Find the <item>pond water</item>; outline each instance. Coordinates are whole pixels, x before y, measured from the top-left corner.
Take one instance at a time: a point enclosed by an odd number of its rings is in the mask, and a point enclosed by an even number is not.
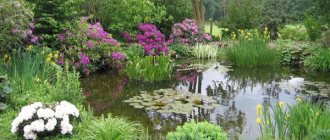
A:
[[[330,94],[330,75],[317,73],[308,73],[298,69],[294,69],[283,67],[233,68],[215,60],[199,61],[201,60],[179,60],[174,63],[179,65],[177,69],[173,74],[173,80],[158,82],[152,82],[131,81],[122,73],[97,73],[82,79],[82,83],[85,95],[89,103],[96,115],[111,113],[112,115],[126,117],[132,121],[137,121],[143,124],[149,130],[149,134],[156,140],[163,139],[169,131],[173,131],[179,125],[181,125],[188,120],[193,119],[200,121],[205,120],[221,126],[228,134],[230,139],[256,139],[259,135],[259,130],[256,121],[256,104],[275,104],[279,101],[283,101],[289,104],[294,104],[297,97],[306,98],[317,100],[320,98],[328,98]],[[191,114],[160,113],[155,110],[146,110],[143,108],[135,108],[124,101],[141,94],[141,91],[153,92],[154,90],[165,89],[170,89],[181,91],[188,91],[194,94],[199,94],[211,97],[220,105],[212,109],[207,110],[202,108],[195,107]],[[201,67],[200,69],[183,69],[190,66]]]

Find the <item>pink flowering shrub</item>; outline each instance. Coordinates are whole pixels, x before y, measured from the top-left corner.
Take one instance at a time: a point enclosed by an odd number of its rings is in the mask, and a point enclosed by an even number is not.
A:
[[[197,23],[192,19],[186,19],[181,23],[177,23],[173,25],[172,29],[172,33],[170,36],[169,44],[170,43],[180,43],[190,45],[194,45],[199,42],[207,42],[212,41],[212,38],[210,34],[200,32],[198,29]]]
[[[147,23],[141,23],[143,24],[139,24],[138,27],[140,31],[141,32],[137,34],[137,39],[138,43],[144,47],[145,51],[146,54],[151,55],[159,55],[163,53],[165,54],[168,53],[169,49],[168,49],[166,40],[164,35],[159,31],[155,25]]]
[[[89,24],[86,18],[82,18],[82,20],[78,21],[73,28],[62,33],[58,35],[58,39],[60,40],[62,45],[61,52],[60,56],[57,63],[63,65],[65,60],[67,60],[69,64],[86,74],[89,74],[90,71],[94,71],[101,68],[107,67],[111,67],[116,68],[116,64],[121,65],[121,61],[125,61],[125,57],[113,57],[113,52],[120,52],[121,50],[119,42],[113,38],[110,34],[103,29],[102,25],[98,22],[94,24]]]

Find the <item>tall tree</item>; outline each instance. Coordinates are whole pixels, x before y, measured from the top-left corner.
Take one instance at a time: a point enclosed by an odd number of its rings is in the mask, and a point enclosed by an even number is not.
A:
[[[193,14],[196,21],[200,30],[203,31],[204,31],[205,21],[205,9],[204,0],[192,0]]]

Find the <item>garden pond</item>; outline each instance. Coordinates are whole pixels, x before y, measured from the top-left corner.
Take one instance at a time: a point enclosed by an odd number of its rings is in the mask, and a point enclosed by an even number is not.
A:
[[[201,60],[189,59],[187,60],[177,60],[175,69],[172,80],[168,81],[151,82],[131,81],[128,78],[123,72],[115,73],[111,72],[107,73],[96,73],[82,79],[83,89],[88,102],[96,115],[111,113],[112,115],[126,117],[130,120],[142,123],[148,130],[153,139],[162,139],[169,131],[174,131],[176,127],[191,119],[200,121],[205,120],[221,126],[228,134],[230,139],[256,139],[259,135],[259,127],[256,121],[257,116],[256,111],[257,104],[275,104],[279,101],[283,101],[290,105],[295,103],[297,98],[307,98],[313,100],[318,100],[330,97],[330,75],[328,74],[306,72],[300,69],[284,67],[258,67],[250,68],[232,67],[216,60]]]

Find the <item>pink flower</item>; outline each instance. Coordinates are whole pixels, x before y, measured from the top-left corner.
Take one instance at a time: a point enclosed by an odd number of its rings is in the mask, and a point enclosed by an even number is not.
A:
[[[125,60],[126,56],[125,58],[125,55],[119,52],[113,52],[112,54],[112,58],[115,60]]]
[[[94,47],[94,44],[89,40],[87,41],[85,42],[87,43],[85,43],[88,48],[90,48]]]

